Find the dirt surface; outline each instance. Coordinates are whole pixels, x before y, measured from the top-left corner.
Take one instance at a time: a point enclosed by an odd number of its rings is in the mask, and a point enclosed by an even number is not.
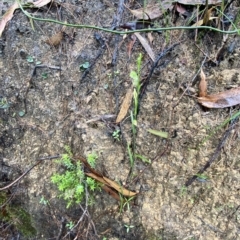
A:
[[[127,144],[133,142],[130,112],[120,124],[115,124],[115,120],[126,92],[132,87],[132,81],[129,75],[132,70],[136,70],[136,60],[140,51],[143,55],[141,78],[146,80],[153,63],[139,41],[135,41],[130,58],[128,52],[131,36],[124,37],[104,32],[87,29],[67,28],[47,22],[34,21],[34,32],[28,18],[18,9],[0,39],[0,99],[8,103],[7,107],[0,108],[0,137],[1,187],[9,184],[35,163],[40,158],[64,153],[64,146],[69,145],[74,155],[86,156],[92,152],[98,153],[97,169],[111,179],[124,184],[129,189],[140,192],[128,211],[119,212],[119,203],[103,191],[95,193],[95,204],[88,209],[95,227],[91,224],[87,225],[88,217],[82,227],[84,235],[76,237],[75,231],[66,237],[67,229],[64,229],[60,239],[105,239],[109,240],[128,239],[240,239],[240,199],[239,122],[235,125],[229,134],[223,148],[218,149],[219,155],[205,173],[207,180],[200,177],[189,186],[185,187],[186,182],[193,176],[211,159],[228,127],[224,126],[214,133],[212,132],[228,118],[239,110],[239,106],[223,109],[205,109],[198,104],[196,99],[198,90],[197,75],[204,60],[203,68],[208,82],[208,93],[216,93],[240,85],[240,38],[236,35],[230,35],[222,48],[223,34],[210,31],[198,31],[197,41],[194,40],[196,32],[179,30],[160,33],[152,33],[153,41],[151,46],[156,56],[174,44],[179,43],[161,59],[149,81],[145,83],[146,88],[140,101],[139,113],[137,118],[136,153],[151,160],[151,164],[143,163],[139,158],[135,162],[132,175],[129,175],[130,167]],[[31,216],[37,235],[29,239],[57,239],[63,226],[62,219],[76,223],[84,212],[79,206],[66,209],[64,201],[57,197],[59,193],[50,180],[53,173],[59,171],[59,167],[54,160],[45,160],[36,167],[16,186],[9,190]],[[77,1],[67,0],[56,5],[52,4],[37,10],[27,9],[36,16],[42,18],[51,18],[78,24],[85,24],[111,28],[113,21],[117,17],[118,1],[99,0]],[[180,15],[173,24],[174,13],[169,12],[155,22],[159,25],[170,24],[171,26],[184,25],[187,20]],[[13,230],[6,229],[1,222],[2,239],[28,239]],[[62,41],[56,46],[47,43],[50,37],[62,31],[64,32]],[[120,21],[121,24],[134,20],[134,16],[125,7]],[[147,132],[148,128],[168,132],[168,139],[158,137]],[[240,7],[238,1],[234,1],[229,8],[229,14],[236,15]],[[124,1],[131,10],[142,6],[142,1]],[[93,64],[86,76],[79,66],[86,62]],[[112,133],[117,129],[121,130],[120,141],[113,138]],[[116,115],[109,119],[94,121],[94,118],[106,115]],[[3,14],[9,6],[5,0],[1,7]],[[50,202],[49,206],[39,203],[42,197]],[[112,64],[114,53],[117,47],[116,64]],[[96,32],[106,45],[96,40]],[[215,59],[220,49],[222,49],[219,59]],[[141,33],[147,40],[147,34]],[[193,6],[187,10],[193,11]]]

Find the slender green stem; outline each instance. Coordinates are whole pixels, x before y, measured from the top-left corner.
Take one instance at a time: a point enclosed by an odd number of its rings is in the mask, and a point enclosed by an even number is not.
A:
[[[117,34],[129,34],[137,32],[148,32],[157,31],[176,30],[183,30],[202,29],[207,29],[227,34],[240,34],[240,29],[236,29],[232,31],[226,31],[216,28],[209,26],[182,26],[172,27],[158,28],[154,28],[140,29],[128,31],[123,31],[113,30],[96,26],[89,25],[75,24],[68,23],[59,21],[58,20],[41,18],[35,17],[26,11],[18,0],[17,1],[18,3],[20,8],[25,15],[31,19],[38,21],[50,22],[53,23],[70,27],[80,28],[93,29],[107,32]]]

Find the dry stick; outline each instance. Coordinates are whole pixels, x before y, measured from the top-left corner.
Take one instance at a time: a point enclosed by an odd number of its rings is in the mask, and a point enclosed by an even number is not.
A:
[[[2,188],[0,188],[0,191],[5,190],[9,188],[19,181],[26,175],[36,166],[43,160],[40,160],[30,168],[19,177],[10,184]]]
[[[66,223],[66,220],[63,216],[61,220],[61,225],[58,236],[57,235],[57,240],[61,240],[61,237],[63,233],[63,231],[65,227]]]
[[[54,159],[61,158],[61,156],[59,153],[58,155],[52,156],[48,156],[36,159],[38,160],[36,161],[43,160],[50,160]]]
[[[114,42],[115,47],[113,51],[112,59],[111,63],[112,69],[113,82],[114,90],[115,102],[116,108],[115,106],[116,112],[119,110],[119,101],[117,91],[117,80],[116,75],[115,73],[117,69],[116,68],[118,53],[119,49],[120,35],[116,35],[114,39],[115,43]],[[114,29],[119,26],[122,18],[124,7],[124,0],[119,0],[118,6],[117,13],[114,17],[111,29],[113,30]]]
[[[197,72],[194,76],[191,81],[192,81],[192,86],[193,84],[193,83],[196,78],[199,74],[205,62],[207,57],[205,56],[204,60],[202,62],[200,67]],[[189,87],[188,85],[185,90],[184,90],[182,94],[179,98],[177,102],[173,105],[173,108],[175,108],[179,103],[187,91]]]
[[[223,136],[218,145],[215,151],[210,159],[204,166],[201,170],[199,170],[197,174],[190,178],[185,184],[186,187],[190,186],[197,178],[199,174],[201,174],[206,171],[217,158],[219,155],[221,150],[230,134],[231,130],[233,129],[236,124],[237,117],[234,121],[223,135]]]
[[[97,62],[97,61],[100,57],[105,52],[107,44],[106,43],[106,42],[99,34],[95,33],[94,35],[95,39],[99,42],[101,46],[100,50],[99,50],[97,55],[94,59],[90,65],[84,72],[81,78],[81,81],[84,80],[84,79],[90,71],[92,68]]]
[[[158,63],[161,59],[162,58],[170,51],[174,49],[174,47],[175,47],[181,43],[183,41],[179,41],[181,42],[178,42],[172,45],[171,46],[160,53],[155,61],[147,78],[144,82],[142,87],[141,88],[140,98],[142,98],[143,95],[147,86],[147,84],[148,84],[153,73],[158,64]]]

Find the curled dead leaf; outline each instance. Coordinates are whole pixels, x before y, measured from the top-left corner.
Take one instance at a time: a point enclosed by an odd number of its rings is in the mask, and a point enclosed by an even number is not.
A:
[[[121,194],[125,196],[130,197],[134,196],[138,193],[133,192],[129,190],[128,190],[122,186],[121,186],[117,183],[103,176],[103,177],[95,175],[94,173],[84,173],[88,176],[102,183],[107,186],[116,190]]]
[[[116,190],[121,194],[125,196],[130,197],[134,196],[138,193],[135,192],[131,192],[133,191],[128,190],[122,186],[121,186],[117,183],[116,182],[109,179],[103,176],[103,178],[109,185],[110,186]]]
[[[203,25],[207,25],[210,19],[211,13],[214,8],[213,6],[212,8],[208,9],[206,9],[204,14],[203,21]]]
[[[134,10],[128,9],[133,15],[139,19],[143,19],[146,20],[150,18],[152,20],[157,18],[163,15],[164,11],[165,10],[169,9],[171,10],[173,6],[172,7],[172,2],[171,2],[168,0],[162,0],[155,4],[150,4],[145,6],[145,7]]]
[[[155,55],[147,40],[143,37],[139,34],[141,33],[134,33],[135,35],[138,39],[148,54],[150,58],[151,58],[154,63],[155,61]]]
[[[234,106],[238,104],[240,104],[240,87],[238,87],[226,91],[215,94],[209,95],[203,97],[199,97],[198,100],[199,103],[208,108],[222,108]]]
[[[207,94],[207,86],[206,77],[201,67],[200,77],[201,79],[199,85],[199,97],[205,97]]]
[[[34,2],[33,3],[34,6],[39,8],[44,6],[53,1],[51,0],[36,0],[38,1]]]
[[[200,20],[191,26],[196,26],[194,27],[198,26],[202,26],[204,23],[204,19],[202,19]],[[209,20],[217,19],[219,17],[210,17]]]
[[[2,33],[5,28],[6,25],[8,21],[10,21],[12,19],[14,11],[19,8],[19,6],[17,2],[15,2],[6,12],[2,17],[0,23],[0,38],[2,35]]]

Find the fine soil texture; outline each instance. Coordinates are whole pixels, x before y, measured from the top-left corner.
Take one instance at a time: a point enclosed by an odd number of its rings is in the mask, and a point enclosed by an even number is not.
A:
[[[122,240],[225,239],[229,240],[240,239],[240,127],[238,119],[239,105],[223,108],[206,108],[198,102],[200,82],[205,74],[208,94],[215,94],[240,86],[240,35],[226,33],[240,28],[240,1],[209,1],[208,6],[202,5],[196,1],[72,0],[46,1],[39,9],[22,2],[26,12],[39,19],[52,19],[77,26],[65,26],[54,22],[31,19],[19,7],[5,26],[0,41],[0,239],[45,239]],[[94,191],[87,187],[86,175],[82,183],[84,196],[81,202],[73,202],[69,208],[52,178],[55,173],[63,174],[67,169],[56,160],[67,152],[74,165],[78,160],[85,175],[95,170],[103,178],[114,180],[107,191],[103,183]],[[178,29],[173,27],[190,26],[203,19],[207,29]],[[0,15],[3,16],[14,2],[2,0],[0,4]],[[83,161],[92,155],[96,157],[94,170]],[[123,188],[115,189],[114,184],[137,194],[133,196],[123,194]],[[171,27],[171,30],[151,31],[150,28]],[[141,8],[149,11],[141,20]],[[128,30],[149,29],[136,34]],[[102,30],[121,30],[122,34]],[[210,28],[226,31],[221,33]]]

